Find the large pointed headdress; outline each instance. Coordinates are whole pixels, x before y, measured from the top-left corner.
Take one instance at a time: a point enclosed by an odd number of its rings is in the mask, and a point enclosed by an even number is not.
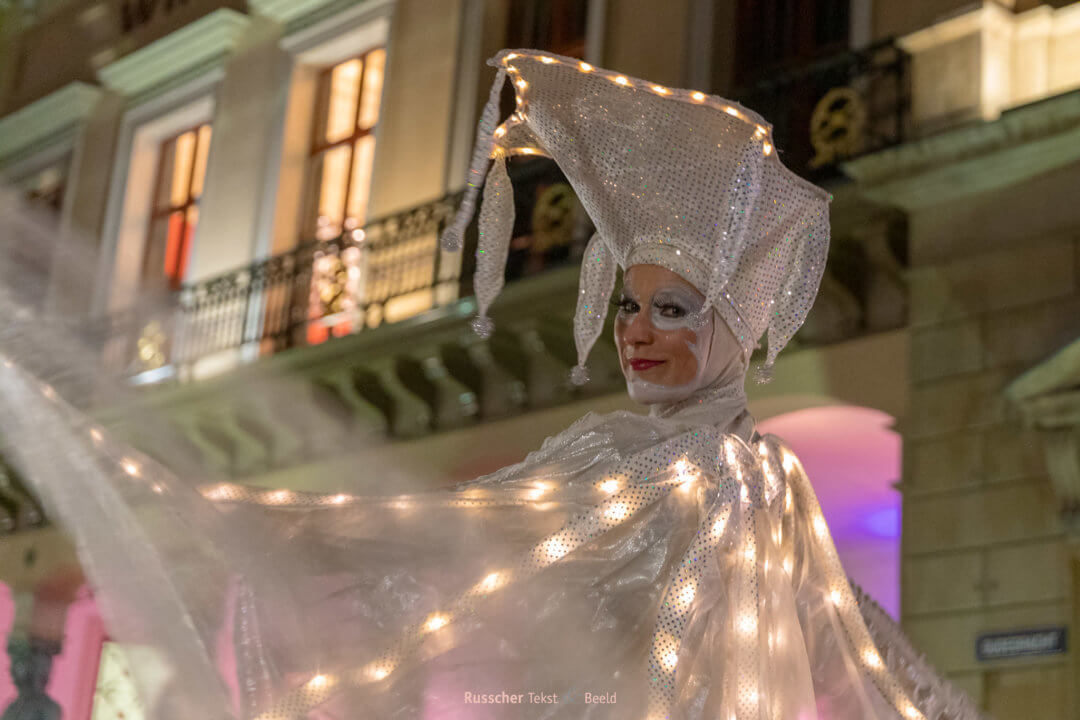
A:
[[[494,328],[486,312],[502,288],[514,211],[505,158],[514,154],[552,157],[567,178],[597,229],[584,254],[574,332],[579,361],[573,376],[577,383],[586,381],[585,361],[602,328],[618,267],[656,263],[680,275],[706,295],[702,314],[715,307],[749,354],[768,330],[767,370],[804,320],[816,295],[826,260],[829,236],[828,193],[796,176],[779,161],[773,146],[771,126],[758,115],[736,103],[699,92],[674,89],[603,70],[577,60],[533,50],[504,50],[488,62],[499,70],[479,124],[467,191],[456,219],[443,235],[444,248],[459,249],[482,185],[485,194],[480,215],[475,288],[479,312],[473,327],[484,336]],[[498,125],[499,96],[508,75],[516,90],[516,111]]]

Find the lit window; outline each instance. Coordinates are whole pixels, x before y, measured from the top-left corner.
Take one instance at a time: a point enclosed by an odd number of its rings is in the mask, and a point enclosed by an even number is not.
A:
[[[323,240],[334,238],[344,230],[362,226],[367,216],[375,138],[374,130],[379,118],[386,50],[379,48],[331,67],[320,76],[319,102],[311,160],[309,211],[304,240],[314,237]]]
[[[211,135],[211,125],[203,124],[162,142],[151,215],[150,230],[144,257],[144,284],[151,287],[164,281],[170,289],[179,289],[185,276],[191,243],[198,221],[198,202],[202,195]]]
[[[584,59],[589,3],[578,0],[515,0],[510,3],[507,47],[523,47],[550,51],[557,54]]]

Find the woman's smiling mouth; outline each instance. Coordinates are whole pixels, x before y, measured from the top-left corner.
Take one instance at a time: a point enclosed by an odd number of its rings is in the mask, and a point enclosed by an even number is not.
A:
[[[636,358],[630,360],[629,363],[631,369],[637,372],[641,372],[662,364],[666,361],[660,360],[652,360]]]

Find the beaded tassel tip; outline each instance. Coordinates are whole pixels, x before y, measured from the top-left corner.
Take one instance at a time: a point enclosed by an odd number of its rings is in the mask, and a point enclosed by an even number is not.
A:
[[[603,329],[609,299],[614,289],[617,267],[613,255],[599,234],[595,232],[585,249],[579,283],[579,294],[574,320],[574,334],[578,363],[571,372],[570,381],[580,387],[589,381],[589,374],[586,365],[588,355]]]

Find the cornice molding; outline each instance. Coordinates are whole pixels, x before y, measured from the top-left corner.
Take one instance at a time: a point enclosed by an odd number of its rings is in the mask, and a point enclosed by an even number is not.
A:
[[[998,31],[1011,32],[1012,24],[1016,16],[998,4],[984,0],[984,6],[942,21],[898,39],[897,42],[903,50],[912,54],[940,46],[982,31]]]
[[[1008,186],[1080,160],[1080,89],[1009,110],[993,121],[980,121],[852,160],[843,165],[844,171],[859,183],[865,195],[873,200],[911,210],[940,204],[951,200]]]
[[[31,147],[44,144],[82,123],[92,112],[104,93],[101,89],[82,82],[73,82],[27,106],[5,117],[0,120],[0,163],[24,152]]]
[[[1068,345],[1038,365],[1030,369],[1011,383],[1004,391],[1006,397],[1015,404],[1019,405],[1053,395],[1068,395],[1077,396],[1080,385],[1080,339]]]
[[[200,72],[222,65],[251,21],[247,16],[223,7],[158,40],[99,69],[98,75],[104,85],[130,98],[143,96],[156,88],[170,87],[179,79],[194,71]]]
[[[364,15],[393,4],[394,0],[249,0],[248,5],[251,12],[276,20],[284,26],[286,37],[313,28],[330,19],[336,19],[342,14],[352,15],[356,13]]]

